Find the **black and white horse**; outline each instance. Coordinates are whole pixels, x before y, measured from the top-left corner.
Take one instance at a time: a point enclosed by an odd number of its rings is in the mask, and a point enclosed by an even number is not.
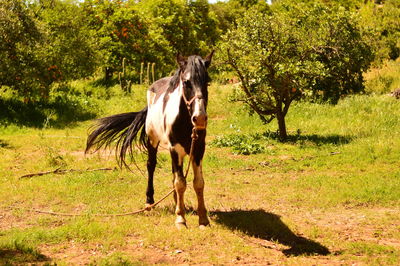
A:
[[[153,178],[157,160],[156,156],[159,145],[168,147],[172,161],[173,183],[175,191],[174,196],[176,207],[175,213],[177,217],[175,222],[178,228],[186,226],[184,199],[184,193],[186,189],[186,178],[183,172],[183,160],[186,155],[193,154],[190,158],[194,175],[193,185],[198,199],[199,226],[205,226],[209,224],[203,196],[204,184],[202,169],[202,161],[205,150],[205,142],[207,122],[208,83],[209,79],[207,70],[211,62],[213,51],[205,59],[195,55],[186,58],[178,54],[177,59],[179,68],[172,77],[166,77],[154,82],[148,90],[147,99],[147,105],[142,111],[119,114],[99,119],[97,124],[88,137],[86,152],[93,147],[97,150],[116,141],[117,157],[120,163],[126,165],[125,159],[127,151],[132,155],[132,144],[136,143],[147,150],[148,156],[147,166],[148,174],[148,181],[146,193],[146,205],[154,204],[154,195]],[[192,144],[192,131],[194,127],[197,134],[197,140]],[[191,154],[191,145],[193,149]]]

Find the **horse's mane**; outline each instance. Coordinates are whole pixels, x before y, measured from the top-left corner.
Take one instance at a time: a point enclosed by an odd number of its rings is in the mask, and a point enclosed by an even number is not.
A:
[[[176,89],[178,85],[180,80],[180,76],[181,70],[179,69],[177,69],[174,74],[171,78],[169,83],[168,90],[167,90],[169,93],[175,90],[175,87]]]
[[[196,83],[201,84],[206,84],[211,81],[210,80],[206,68],[201,60],[201,57],[197,56],[190,56],[188,59],[187,65],[186,66],[194,76],[193,77]],[[169,81],[168,92],[169,93],[173,92],[178,86],[180,81],[180,75],[182,71],[179,67],[175,72],[174,74]]]
[[[200,56],[192,56],[190,58],[189,56],[187,67],[188,68],[192,71],[189,71],[194,74],[194,75],[193,79],[199,84],[207,84],[205,83],[209,82],[209,77],[205,66]]]

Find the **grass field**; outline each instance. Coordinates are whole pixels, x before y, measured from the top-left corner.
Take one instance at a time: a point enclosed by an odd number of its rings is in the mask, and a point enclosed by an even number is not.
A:
[[[206,181],[205,197],[212,226],[201,231],[197,226],[197,217],[194,212],[196,200],[193,189],[188,188],[186,195],[188,229],[179,231],[175,228],[172,197],[165,200],[152,211],[133,216],[119,217],[95,217],[96,213],[107,214],[126,212],[142,208],[145,201],[145,179],[140,172],[123,170],[88,172],[76,172],[19,178],[25,174],[58,169],[91,169],[117,166],[113,154],[106,152],[85,156],[83,152],[88,129],[95,117],[141,109],[145,102],[145,87],[135,87],[133,96],[124,96],[115,88],[108,98],[93,96],[70,98],[46,105],[32,105],[30,109],[18,102],[3,96],[0,106],[2,110],[0,133],[0,264],[23,264],[27,263],[67,265],[74,264],[124,265],[163,264],[277,264],[314,265],[318,264],[341,265],[400,265],[400,101],[388,96],[354,96],[342,99],[337,106],[296,102],[290,109],[287,120],[290,141],[281,143],[276,139],[276,124],[264,125],[255,117],[249,117],[240,105],[227,101],[232,87],[212,85],[210,89],[208,144],[204,165],[204,173]],[[170,190],[172,177],[168,152],[160,152],[155,180],[156,200]],[[53,216],[31,212],[32,209],[69,213],[81,213],[85,216],[75,217]],[[144,157],[139,154],[135,162],[145,170]],[[242,150],[259,152],[249,155],[240,154]]]

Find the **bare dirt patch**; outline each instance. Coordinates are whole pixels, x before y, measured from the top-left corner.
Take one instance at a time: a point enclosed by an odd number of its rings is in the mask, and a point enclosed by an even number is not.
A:
[[[46,244],[39,247],[42,254],[48,257],[55,262],[66,262],[67,264],[78,265],[86,265],[98,262],[114,256],[118,257],[119,256],[127,257],[132,262],[138,262],[146,264],[165,264],[174,265],[187,263],[187,260],[182,257],[180,251],[173,252],[153,246],[144,247],[143,241],[139,238],[130,236],[131,237],[126,237],[124,246],[114,247],[113,246],[105,248],[102,244],[92,244],[78,243],[73,240],[68,242],[54,245],[50,245]]]

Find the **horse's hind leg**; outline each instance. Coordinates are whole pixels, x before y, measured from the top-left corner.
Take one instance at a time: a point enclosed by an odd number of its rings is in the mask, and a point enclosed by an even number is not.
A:
[[[157,161],[157,153],[158,143],[154,148],[151,144],[149,140],[148,143],[148,157],[147,164],[148,176],[148,180],[146,192],[146,206],[149,206],[154,203],[154,190],[153,179]]]
[[[177,215],[175,223],[178,229],[186,227],[185,212],[184,198],[184,194],[186,189],[186,180],[183,173],[183,147],[180,153],[180,149],[176,149],[177,147],[171,148],[171,152],[172,164],[174,179],[174,184],[176,199],[176,205],[175,214]]]
[[[197,196],[198,204],[197,212],[199,217],[199,223],[200,227],[202,226],[206,226],[210,223],[207,216],[207,212],[205,207],[203,191],[204,191],[204,182],[202,170],[202,164],[201,160],[198,166],[195,160],[194,161],[193,159],[192,164],[194,175],[193,186]]]

